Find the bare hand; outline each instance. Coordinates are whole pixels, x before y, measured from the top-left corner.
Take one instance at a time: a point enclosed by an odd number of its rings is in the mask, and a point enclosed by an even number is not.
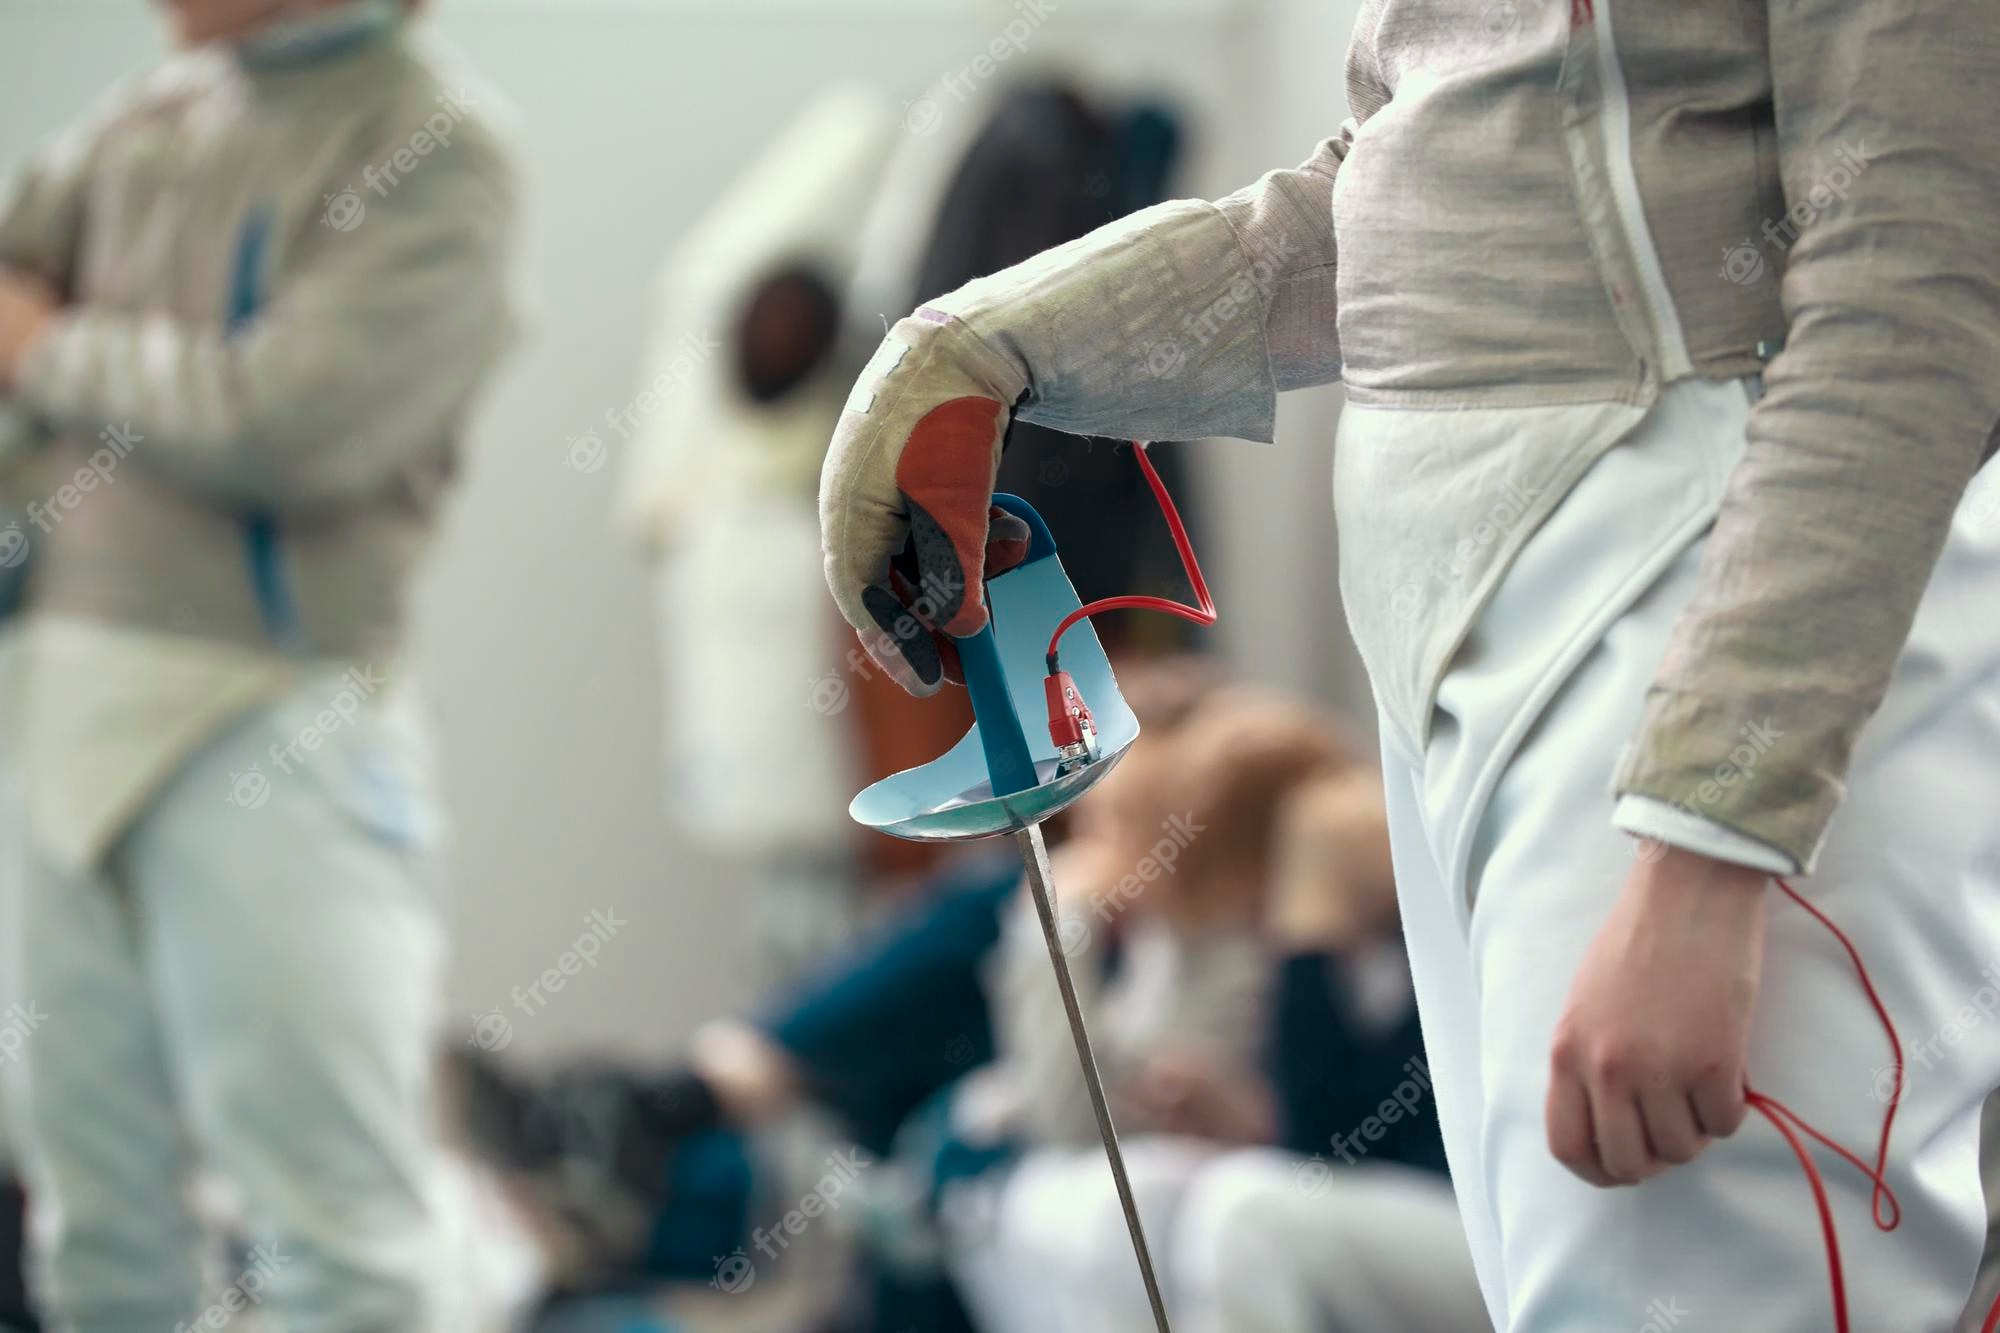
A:
[[[1557,1159],[1582,1179],[1599,1186],[1636,1184],[1697,1156],[1713,1138],[1733,1134],[1746,1116],[1745,1086],[1749,1030],[1760,983],[1765,936],[1767,880],[1763,873],[1672,847],[1658,862],[1636,864],[1615,907],[1583,959],[1556,1032],[1546,1116],[1550,1146]]]
[[[36,276],[16,270],[0,268],[0,390],[11,389],[21,362],[52,321],[61,304],[55,290]]]

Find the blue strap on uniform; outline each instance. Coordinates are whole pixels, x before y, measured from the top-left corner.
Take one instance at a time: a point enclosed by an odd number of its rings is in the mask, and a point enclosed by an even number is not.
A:
[[[254,511],[243,520],[244,539],[249,578],[266,631],[279,646],[289,650],[299,646],[303,636],[297,606],[284,570],[283,552],[277,516],[269,511]],[[264,274],[273,219],[269,207],[257,206],[246,219],[235,252],[225,330],[234,337],[254,319],[263,305]]]

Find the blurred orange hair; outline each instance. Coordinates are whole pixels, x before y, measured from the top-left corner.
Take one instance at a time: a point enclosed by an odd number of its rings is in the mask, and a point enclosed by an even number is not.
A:
[[[1223,878],[1259,887],[1267,885],[1276,866],[1279,819],[1289,799],[1309,780],[1355,768],[1365,756],[1353,735],[1329,711],[1268,689],[1238,685],[1219,690],[1196,708],[1174,739],[1176,752],[1161,791],[1170,812],[1201,828],[1184,851],[1177,871],[1197,894],[1205,883]]]

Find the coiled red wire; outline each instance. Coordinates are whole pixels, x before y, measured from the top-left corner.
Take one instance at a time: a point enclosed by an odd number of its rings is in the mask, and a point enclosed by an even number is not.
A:
[[[1872,1182],[1871,1217],[1879,1231],[1894,1231],[1901,1221],[1901,1207],[1885,1177],[1891,1134],[1905,1084],[1906,1067],[1899,1036],[1856,946],[1843,930],[1783,879],[1773,881],[1789,898],[1826,928],[1846,951],[1889,1042],[1893,1060],[1894,1084],[1885,1109],[1874,1166],[1814,1128],[1792,1109],[1746,1085],[1746,1100],[1778,1129],[1798,1159],[1812,1191],[1824,1238],[1836,1333],[1851,1333],[1846,1290],[1836,1228],[1823,1178],[1798,1134],[1802,1132],[1860,1170]],[[1982,1333],[1994,1333],[2000,1326],[2000,1299],[1996,1299],[1982,1326]]]
[[[1890,1043],[1895,1081],[1885,1109],[1874,1166],[1819,1131],[1789,1107],[1745,1084],[1746,1101],[1776,1127],[1797,1157],[1814,1196],[1826,1249],[1836,1333],[1851,1333],[1845,1284],[1836,1225],[1822,1175],[1799,1136],[1801,1132],[1840,1156],[1869,1178],[1874,1187],[1871,1199],[1871,1220],[1884,1232],[1894,1231],[1901,1221],[1900,1205],[1885,1178],[1891,1133],[1904,1087],[1905,1065],[1899,1037],[1860,954],[1845,932],[1783,879],[1774,880],[1779,889],[1832,933],[1850,957],[1861,983]]]
[[[1082,606],[1064,618],[1051,636],[1047,651],[1049,670],[1053,674],[1057,668],[1058,647],[1063,634],[1075,624],[1100,612],[1121,609],[1141,609],[1163,612],[1203,626],[1216,624],[1217,611],[1201,571],[1183,520],[1148,455],[1146,442],[1132,441],[1136,459],[1160,509],[1196,598],[1196,605],[1189,605],[1158,597],[1138,595],[1117,596],[1098,600]]]
[[[1890,1140],[1905,1083],[1906,1066],[1898,1033],[1856,946],[1842,929],[1782,878],[1774,883],[1788,897],[1827,929],[1846,951],[1889,1042],[1893,1059],[1894,1085],[1885,1110],[1873,1165],[1824,1134],[1785,1104],[1745,1083],[1746,1102],[1772,1124],[1794,1153],[1811,1189],[1823,1235],[1836,1333],[1852,1333],[1837,1229],[1825,1182],[1801,1135],[1827,1148],[1867,1177],[1872,1184],[1871,1219],[1881,1232],[1893,1231],[1901,1224],[1901,1206],[1886,1178]],[[1105,610],[1140,609],[1164,612],[1203,626],[1216,624],[1217,612],[1182,519],[1147,453],[1147,443],[1134,441],[1135,456],[1171,534],[1198,604],[1189,605],[1158,597],[1130,595],[1102,599],[1080,607],[1061,622],[1048,643],[1050,672],[1055,671],[1059,641],[1073,624]],[[2000,1297],[1995,1300],[1980,1333],[2000,1333]]]

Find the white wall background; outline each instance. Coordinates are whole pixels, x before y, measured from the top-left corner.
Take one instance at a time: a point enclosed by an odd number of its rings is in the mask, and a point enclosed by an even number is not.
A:
[[[533,1059],[580,1045],[669,1051],[696,1021],[743,1001],[751,978],[742,886],[679,845],[658,813],[658,677],[647,573],[609,529],[616,467],[584,476],[564,466],[564,442],[631,399],[653,272],[664,250],[746,158],[824,84],[860,76],[907,100],[977,55],[1015,9],[1003,0],[437,0],[435,22],[520,108],[533,189],[527,266],[539,302],[533,336],[508,368],[475,430],[468,476],[423,589],[419,666],[442,717],[451,810],[458,830],[456,1007],[470,1020],[552,965],[599,906],[631,922],[542,1014],[516,1019],[515,1051]],[[1304,156],[1345,115],[1339,70],[1357,0],[1056,0],[1029,57],[1180,94],[1198,119],[1184,192],[1215,195]],[[1246,672],[1356,707],[1367,701],[1335,600],[1329,472],[1337,390],[1287,400],[1277,448],[1218,443],[1208,450],[1210,548],[1227,650]],[[107,83],[157,54],[157,28],[142,0],[0,0],[0,171],[9,168]]]

